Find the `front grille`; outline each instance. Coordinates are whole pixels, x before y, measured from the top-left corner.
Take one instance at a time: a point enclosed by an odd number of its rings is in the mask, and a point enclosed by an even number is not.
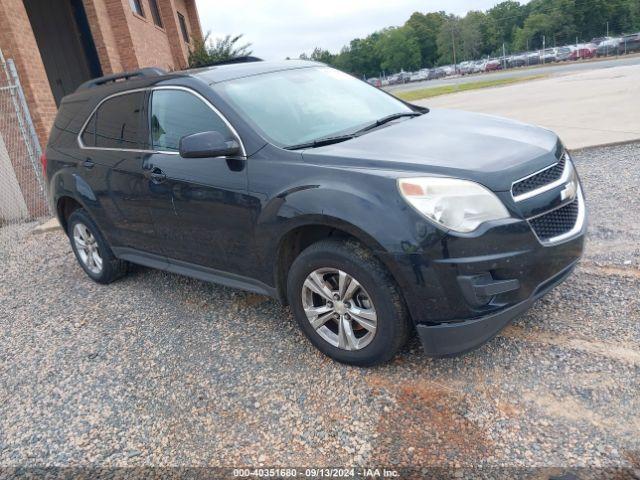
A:
[[[531,176],[517,182],[512,185],[512,194],[514,198],[535,190],[553,182],[561,178],[565,168],[566,160],[566,153],[562,155],[562,156],[559,162]]]
[[[562,235],[572,230],[577,223],[579,212],[579,203],[580,199],[579,195],[573,202],[535,218],[528,220],[531,226],[540,240],[545,241]]]

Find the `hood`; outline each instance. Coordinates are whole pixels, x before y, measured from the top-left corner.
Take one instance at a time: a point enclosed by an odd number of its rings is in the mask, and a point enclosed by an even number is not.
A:
[[[513,181],[517,180],[557,162],[556,153],[559,143],[558,136],[548,130],[514,121],[492,116],[453,110],[432,110],[423,116],[398,121],[351,140],[337,144],[306,150],[302,154],[306,161],[320,164],[359,168],[388,170],[411,176],[431,174],[461,178],[476,181],[495,191],[508,191]]]

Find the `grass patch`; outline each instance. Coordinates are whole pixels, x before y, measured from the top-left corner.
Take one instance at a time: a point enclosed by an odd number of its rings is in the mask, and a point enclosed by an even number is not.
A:
[[[472,90],[509,85],[534,80],[546,77],[548,75],[533,75],[531,76],[519,77],[500,79],[486,80],[475,82],[464,83],[412,90],[402,92],[394,93],[394,95],[406,101],[412,101],[434,97],[449,94]]]

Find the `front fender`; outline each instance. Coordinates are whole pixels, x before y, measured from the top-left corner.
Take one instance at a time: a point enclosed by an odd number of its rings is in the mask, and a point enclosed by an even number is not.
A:
[[[357,182],[310,183],[304,187],[291,188],[282,192],[267,202],[261,211],[257,222],[258,238],[264,235],[274,243],[295,228],[306,225],[325,225],[341,229],[356,237],[374,251],[401,252],[407,250],[407,245],[411,245],[413,250],[428,248],[442,237],[442,232],[426,221],[402,200],[397,192],[394,180],[379,178],[368,178],[367,193],[357,188]],[[274,252],[273,246],[267,250]]]
[[[281,242],[293,231],[306,226],[313,227],[324,226],[340,230],[357,239],[375,253],[398,281],[395,265],[388,261],[398,252],[412,253],[431,248],[442,236],[442,232],[426,221],[404,202],[397,192],[395,180],[375,177],[367,179],[367,193],[357,189],[358,182],[310,182],[304,187],[288,188],[264,203],[257,220],[254,238],[258,261],[263,268],[264,280],[271,281],[278,270]]]

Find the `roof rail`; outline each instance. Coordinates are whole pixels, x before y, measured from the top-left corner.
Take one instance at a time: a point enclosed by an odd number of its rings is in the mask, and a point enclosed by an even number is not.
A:
[[[232,64],[244,63],[257,62],[263,61],[263,59],[253,56],[239,56],[241,57],[236,57],[226,60],[207,63],[206,66],[214,66]]]
[[[134,71],[115,74],[92,79],[80,85],[77,90],[81,90],[88,89],[119,81],[124,81],[138,77],[149,77],[162,76],[168,74],[165,70],[153,67],[154,68],[146,68]]]

